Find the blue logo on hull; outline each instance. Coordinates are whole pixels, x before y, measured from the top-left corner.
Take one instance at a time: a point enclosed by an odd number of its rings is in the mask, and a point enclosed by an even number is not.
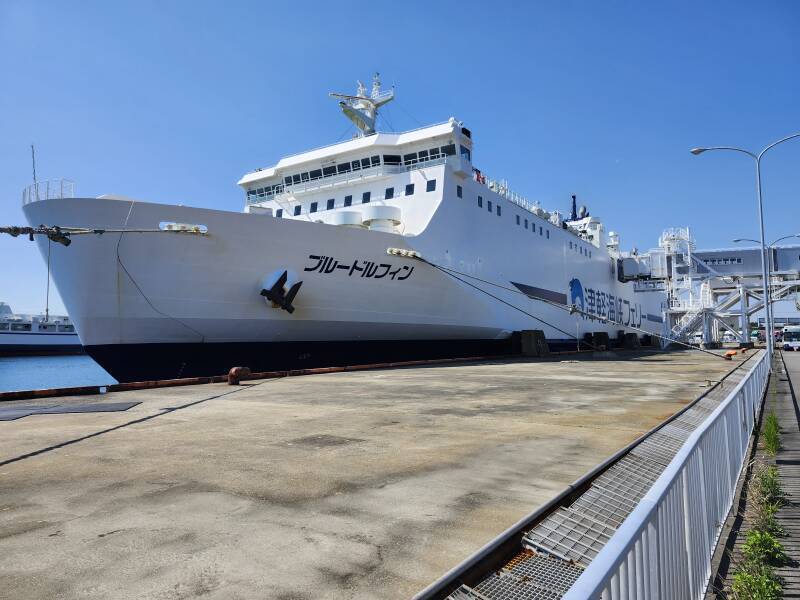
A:
[[[577,278],[573,278],[569,283],[570,293],[570,304],[574,305],[581,310],[585,310],[585,302],[583,288],[581,282]]]

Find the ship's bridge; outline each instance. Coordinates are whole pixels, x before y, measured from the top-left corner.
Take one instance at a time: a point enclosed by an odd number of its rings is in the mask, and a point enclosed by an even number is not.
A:
[[[402,171],[445,162],[450,157],[449,163],[458,170],[470,171],[472,145],[470,132],[452,117],[447,122],[402,133],[379,133],[315,149],[283,158],[275,166],[255,171],[244,176],[238,183],[246,192],[246,205],[262,204],[282,195],[293,196],[314,190],[342,185],[350,185],[364,178],[395,174]]]

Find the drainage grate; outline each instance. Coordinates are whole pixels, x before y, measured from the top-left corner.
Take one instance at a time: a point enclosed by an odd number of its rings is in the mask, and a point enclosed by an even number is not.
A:
[[[568,561],[573,561],[582,565],[587,565],[597,554],[607,542],[615,530],[611,527],[600,523],[570,508],[560,508],[523,537],[523,543],[534,550],[540,551]]]
[[[473,589],[484,597],[492,600],[499,598],[510,600],[557,600],[564,595],[540,587],[532,582],[528,582],[503,572],[493,574],[484,580]]]
[[[489,600],[487,597],[477,592],[468,586],[463,585],[448,596],[447,600]]]
[[[529,550],[525,550],[512,559],[503,569],[516,577],[533,582],[539,587],[563,595],[574,583],[582,573],[582,569],[572,564],[562,560],[535,553]]]
[[[636,506],[632,503],[621,502],[608,496],[603,490],[593,486],[586,492],[575,502],[571,506],[574,510],[579,511],[599,521],[604,522],[617,529]]]

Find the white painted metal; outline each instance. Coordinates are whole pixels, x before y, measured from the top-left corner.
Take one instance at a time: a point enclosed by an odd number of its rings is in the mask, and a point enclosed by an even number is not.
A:
[[[711,414],[688,438],[672,461],[637,506],[566,594],[564,600],[584,600],[588,598],[601,598],[605,600],[699,598],[704,595],[710,572],[710,560],[732,502],[738,478],[744,465],[748,445],[766,385],[770,367],[767,353],[762,351],[752,369]]]

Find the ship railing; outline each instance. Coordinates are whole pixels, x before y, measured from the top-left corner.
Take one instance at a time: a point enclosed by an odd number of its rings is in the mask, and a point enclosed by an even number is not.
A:
[[[22,204],[25,205],[32,202],[43,200],[69,198],[74,198],[76,186],[73,181],[66,179],[54,179],[50,180],[36,182],[26,187],[22,193]]]
[[[319,177],[291,184],[278,184],[274,187],[259,194],[254,194],[252,189],[247,195],[246,203],[250,205],[272,200],[290,193],[294,194],[307,192],[319,189],[323,189],[340,183],[355,183],[363,179],[397,174],[423,168],[446,164],[448,156],[439,154],[432,158],[422,160],[418,159],[395,165],[380,164],[356,170],[325,177]]]
[[[525,196],[514,191],[509,188],[506,180],[497,180],[484,176],[481,172],[476,172],[476,177],[481,177],[480,181],[485,183],[489,189],[495,192],[505,199],[532,213],[538,214],[542,209],[538,202],[528,200]]]

